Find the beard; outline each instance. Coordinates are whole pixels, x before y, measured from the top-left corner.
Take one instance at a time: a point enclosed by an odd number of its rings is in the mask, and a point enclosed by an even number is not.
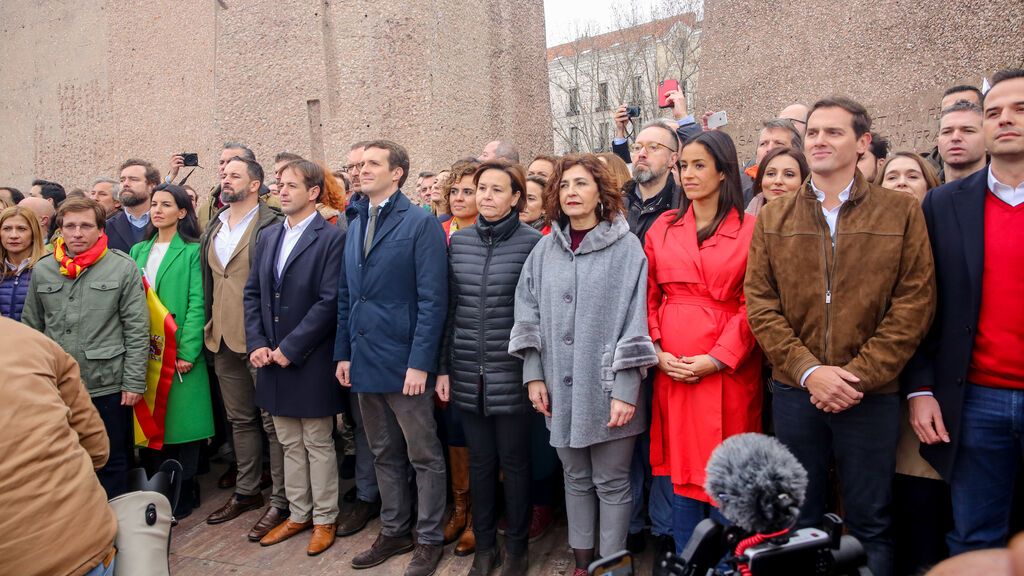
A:
[[[659,173],[651,169],[639,167],[638,168],[634,168],[633,175],[634,180],[639,184],[646,184],[659,178],[665,174],[668,170],[664,170]]]
[[[244,191],[239,192],[235,191],[230,191],[222,189],[221,193],[220,200],[225,203],[232,203],[239,202],[245,200],[248,194]]]
[[[122,190],[119,201],[123,207],[132,207],[137,206],[145,202],[146,200],[143,195],[129,190]]]

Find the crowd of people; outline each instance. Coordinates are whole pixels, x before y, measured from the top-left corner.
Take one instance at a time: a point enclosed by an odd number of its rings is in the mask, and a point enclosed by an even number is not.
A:
[[[706,461],[726,437],[751,431],[775,434],[807,469],[809,483],[797,526],[819,526],[825,513],[840,510],[875,576],[915,573],[954,554],[1005,545],[1013,527],[1024,394],[1024,69],[994,75],[988,92],[956,85],[943,96],[936,147],[930,155],[891,150],[862,104],[840,96],[789,106],[762,125],[753,159],[744,166],[730,137],[689,114],[682,93],[669,94],[674,118],[633,127],[624,106],[612,113],[616,129],[612,153],[536,157],[523,166],[514,144],[499,140],[441,170],[419,172],[408,189],[410,158],[401,144],[386,140],[356,142],[337,171],[289,152],[278,153],[269,176],[248,147],[229,141],[220,153],[217,185],[205,196],[177,181],[185,159],[173,155],[166,178],[148,161],[131,158],[85,193],[36,179],[27,197],[15,188],[0,188],[0,303],[5,403],[47,433],[0,440],[5,490],[0,490],[6,535],[0,550],[23,574],[108,574],[116,558],[111,517],[103,501],[125,493],[127,470],[138,462],[151,471],[173,457],[185,472],[176,518],[186,518],[200,502],[198,477],[216,456],[232,462],[217,484],[234,492],[205,522],[218,525],[262,509],[247,538],[268,547],[309,531],[308,555],[317,555],[381,517],[377,540],[350,560],[360,570],[412,551],[405,575],[433,575],[448,543],[456,555],[474,555],[470,576],[526,574],[529,544],[547,532],[563,499],[576,576],[596,558],[653,545],[658,553],[682,551],[699,521],[722,518],[704,486]],[[146,394],[152,328],[146,290],[153,291],[175,320],[175,376],[167,399],[162,448],[135,447],[131,408]],[[89,516],[95,529],[44,538],[23,520],[45,508],[48,518]],[[354,478],[354,489],[341,495],[339,478]],[[45,496],[30,485],[58,486]],[[47,538],[62,552],[43,552]]]

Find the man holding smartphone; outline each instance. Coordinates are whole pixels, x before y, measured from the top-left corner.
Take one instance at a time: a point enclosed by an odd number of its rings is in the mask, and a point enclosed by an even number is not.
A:
[[[826,510],[829,459],[836,458],[847,527],[863,544],[872,575],[885,576],[894,573],[890,505],[900,427],[899,375],[928,329],[935,309],[934,265],[923,214],[914,197],[869,183],[855,166],[870,143],[871,119],[863,105],[846,98],[834,97],[818,101],[811,109],[804,147],[812,175],[799,191],[768,203],[758,215],[745,278],[746,307],[750,327],[773,367],[773,413],[777,436],[793,453],[808,472],[807,498],[800,512],[798,527],[819,525]]]

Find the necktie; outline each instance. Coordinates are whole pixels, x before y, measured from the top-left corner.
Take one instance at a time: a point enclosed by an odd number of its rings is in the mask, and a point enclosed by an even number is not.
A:
[[[372,206],[370,210],[369,220],[367,225],[367,229],[364,241],[364,257],[369,253],[373,240],[377,219],[380,208],[380,206]]]

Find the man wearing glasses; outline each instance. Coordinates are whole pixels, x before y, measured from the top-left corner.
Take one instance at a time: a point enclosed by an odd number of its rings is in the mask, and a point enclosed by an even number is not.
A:
[[[105,232],[106,212],[100,204],[88,198],[69,198],[58,209],[56,217],[62,236],[54,241],[54,252],[41,260],[35,266],[22,318],[23,323],[43,333],[56,342],[78,362],[86,388],[105,425],[110,441],[110,456],[105,466],[97,472],[109,499],[126,492],[126,479],[132,436],[131,409],[141,398],[146,389],[146,375],[149,347],[149,315],[140,274],[134,261],[122,252],[109,248]]]
[[[680,200],[680,189],[675,179],[671,177],[671,170],[678,163],[679,140],[674,128],[667,123],[655,121],[643,127],[630,148],[634,177],[623,186],[627,201],[627,219],[631,230],[643,244],[646,232],[662,212],[678,208]]]

